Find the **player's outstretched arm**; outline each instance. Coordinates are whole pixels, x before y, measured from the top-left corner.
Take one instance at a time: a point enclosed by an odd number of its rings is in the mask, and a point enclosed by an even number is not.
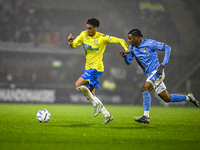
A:
[[[126,64],[129,65],[130,65],[133,59],[133,57],[130,52],[129,50],[127,51],[122,51],[118,53],[118,55],[123,57]],[[128,56],[128,54],[129,54],[129,55]]]

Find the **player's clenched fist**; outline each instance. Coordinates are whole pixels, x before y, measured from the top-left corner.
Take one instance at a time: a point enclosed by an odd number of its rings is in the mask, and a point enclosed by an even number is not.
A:
[[[74,38],[72,34],[71,34],[68,36],[68,40],[70,43],[73,42]]]
[[[122,51],[117,54],[123,57],[127,57],[125,56],[131,52],[129,51]]]

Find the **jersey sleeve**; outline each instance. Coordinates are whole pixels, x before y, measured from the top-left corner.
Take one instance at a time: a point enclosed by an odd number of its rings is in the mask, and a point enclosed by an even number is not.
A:
[[[82,33],[80,35],[76,37],[74,41],[70,43],[69,41],[69,44],[70,48],[74,49],[78,46],[81,45],[83,40],[84,32],[80,32]]]
[[[128,46],[124,39],[119,38],[107,35],[106,34],[106,38],[105,36],[107,44],[120,44],[124,49],[126,52],[128,50]]]
[[[148,44],[152,51],[160,50],[161,51],[165,51],[165,54],[163,62],[161,64],[164,66],[166,66],[167,62],[168,63],[170,55],[171,49],[169,46],[164,44],[164,43],[156,41],[157,40],[150,40],[149,39]]]
[[[164,45],[163,51],[165,51],[165,54],[163,62],[161,64],[164,66],[166,66],[168,62],[170,57],[171,47],[167,45]]]
[[[167,45],[161,42],[156,41],[154,40],[150,40],[151,46],[152,50],[157,51],[155,50],[165,51],[165,54],[163,62],[161,64],[164,66],[166,66],[168,62],[170,57],[171,47],[170,47]]]
[[[126,63],[128,65],[130,65],[134,57],[133,53],[131,51],[130,49],[130,52],[126,57],[124,57],[125,64]],[[131,50],[131,46],[129,46],[129,50],[130,48]]]
[[[162,51],[164,48],[165,43],[164,45],[164,43],[153,40],[149,40],[149,44],[150,48],[154,51],[158,50]]]

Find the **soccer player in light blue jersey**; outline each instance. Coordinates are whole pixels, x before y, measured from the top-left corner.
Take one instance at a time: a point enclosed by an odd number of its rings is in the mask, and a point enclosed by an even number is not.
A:
[[[130,44],[128,52],[123,51],[118,54],[119,55],[123,57],[126,64],[130,65],[134,57],[135,58],[137,62],[142,69],[147,78],[144,84],[142,89],[143,99],[144,115],[140,118],[134,120],[140,123],[145,123],[149,124],[150,123],[150,119],[149,114],[151,102],[151,97],[149,92],[154,89],[156,94],[161,98],[167,103],[172,102],[189,101],[196,105],[198,107],[199,107],[199,103],[194,97],[192,93],[190,93],[186,95],[169,94],[163,81],[165,76],[164,70],[168,62],[170,57],[171,47],[161,42],[149,39],[142,39],[143,36],[140,30],[136,29],[132,29],[128,34],[128,40]],[[157,50],[166,52],[162,63],[160,64],[158,60],[158,57],[156,51]]]

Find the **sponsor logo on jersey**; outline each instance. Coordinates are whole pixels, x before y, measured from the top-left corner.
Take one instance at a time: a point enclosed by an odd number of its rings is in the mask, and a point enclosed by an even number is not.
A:
[[[108,37],[110,40],[112,38],[112,36],[104,34],[103,37],[109,36]]]
[[[111,39],[113,37],[109,35],[108,34],[108,38]]]
[[[100,49],[98,48],[92,48],[92,45],[84,44],[85,49],[94,51],[98,51]]]
[[[147,57],[151,55],[149,54],[141,54],[140,55],[136,55],[134,56],[139,58],[140,57]]]

